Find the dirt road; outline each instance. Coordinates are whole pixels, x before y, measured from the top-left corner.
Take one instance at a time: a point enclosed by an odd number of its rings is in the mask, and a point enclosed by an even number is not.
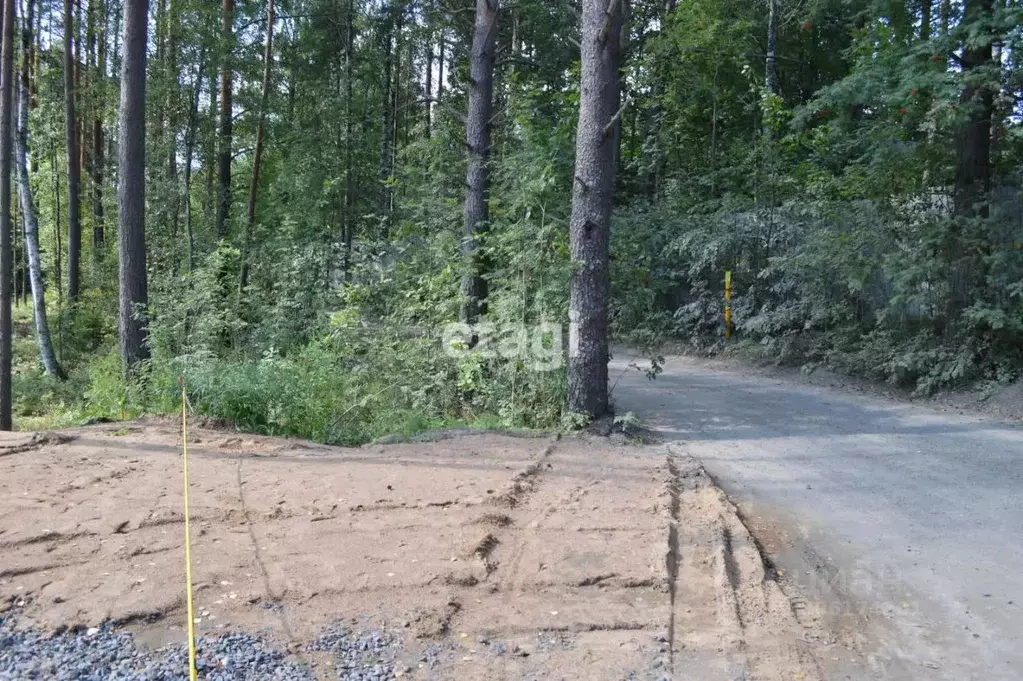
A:
[[[347,449],[198,429],[190,437],[197,626],[202,636],[235,631],[262,636],[297,665],[322,679],[661,679],[784,681],[824,679],[832,657],[846,653],[819,625],[813,608],[785,593],[729,501],[692,460],[665,447],[614,446],[602,438],[522,438],[482,435],[432,442]],[[157,422],[92,427],[46,436],[12,434],[0,444],[0,618],[51,631],[82,626],[83,636],[106,637],[103,622],[132,631],[138,644],[150,648],[183,642],[184,606],[180,459],[176,424]],[[0,653],[0,678],[29,678],[26,670],[59,666],[60,660],[32,660],[64,645],[63,639],[50,646]],[[341,620],[353,645],[317,644]],[[230,679],[262,679],[257,671],[238,670]],[[374,631],[371,648],[356,644],[367,628]],[[103,658],[95,661],[95,678],[108,678]]]
[[[655,382],[627,366],[636,358],[620,351],[612,364],[617,411],[631,410],[700,463],[739,507],[783,575],[823,608],[830,628],[860,641],[864,658],[843,660],[848,678],[1019,681],[1023,673],[1023,428],[998,421],[718,368],[697,360],[671,357]]]

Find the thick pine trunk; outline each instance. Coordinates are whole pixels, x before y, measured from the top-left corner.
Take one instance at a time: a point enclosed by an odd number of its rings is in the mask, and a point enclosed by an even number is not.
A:
[[[149,357],[146,333],[146,308],[148,304],[145,234],[145,139],[146,57],[148,18],[148,0],[124,0],[124,32],[119,127],[118,205],[119,209],[119,342],[127,376],[133,376],[139,362]]]
[[[475,28],[470,57],[470,69],[466,131],[466,148],[468,157],[466,182],[467,188],[462,245],[464,271],[461,288],[463,300],[460,313],[461,320],[467,323],[475,323],[481,315],[486,313],[487,281],[484,277],[485,264],[480,256],[479,240],[486,231],[489,218],[487,199],[493,94],[494,63],[497,26],[499,11],[499,0],[476,0]]]
[[[12,299],[13,265],[12,240],[12,210],[11,191],[13,103],[14,0],[3,0],[2,46],[0,50],[0,430],[13,430],[11,381],[12,383],[12,350],[13,344]]]
[[[581,41],[582,71],[570,229],[570,251],[573,268],[570,287],[569,315],[570,323],[567,375],[567,411],[597,417],[609,411],[608,382],[609,244],[610,222],[614,202],[616,145],[614,130],[619,98],[620,37],[624,18],[620,0],[583,0]]]
[[[251,180],[249,189],[245,229],[243,237],[243,248],[239,287],[240,292],[247,286],[248,274],[248,258],[249,242],[255,221],[258,188],[260,176],[262,154],[264,143],[264,131],[272,68],[273,58],[272,48],[275,17],[275,7],[274,0],[267,0],[267,9],[268,15],[266,33],[266,39],[260,104]]]
[[[28,59],[24,60],[18,92],[17,127],[15,141],[15,163],[17,171],[18,187],[24,231],[35,324],[40,357],[45,373],[63,380],[65,376],[56,358],[47,319],[44,292],[45,286],[43,276],[38,234],[38,218],[31,185],[28,164],[28,116],[30,95]],[[29,21],[23,29],[22,43],[24,50],[23,55],[27,55],[32,33],[31,21],[33,0],[29,0]]]
[[[228,235],[228,223],[231,201],[231,172],[233,121],[232,96],[233,64],[233,26],[234,4],[233,0],[223,0],[222,19],[222,55],[223,63],[221,76],[220,97],[219,188],[216,224],[217,239],[225,239]]]
[[[68,234],[68,301],[72,307],[78,299],[80,262],[81,236],[79,191],[80,187],[80,169],[79,136],[75,103],[75,87],[77,67],[75,57],[75,40],[73,0],[64,0],[64,67],[65,125],[67,160]]]

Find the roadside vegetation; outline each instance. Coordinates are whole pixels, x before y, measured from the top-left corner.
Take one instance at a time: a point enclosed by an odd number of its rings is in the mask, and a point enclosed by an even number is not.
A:
[[[1023,371],[1023,127],[1022,5],[1015,0],[762,0],[751,3],[659,0],[619,2],[456,3],[445,0],[155,2],[141,21],[126,10],[138,0],[21,0],[16,11],[14,104],[25,94],[26,172],[14,213],[13,415],[16,428],[34,429],[173,412],[179,407],[178,376],[183,376],[194,411],[253,431],[348,444],[457,424],[536,428],[574,427],[602,413],[608,402],[600,367],[609,339],[645,347],[671,343],[709,354],[723,350],[724,275],[732,271],[734,347],[768,361],[825,367],[925,393],[981,382],[1010,383]],[[516,330],[561,324],[564,333],[530,331],[544,356],[567,343],[570,313],[582,323],[588,355],[539,371],[529,351],[490,356],[471,333],[453,346],[444,331],[454,322],[491,324],[489,349],[516,342]],[[133,57],[124,33],[130,17],[152,46],[140,65],[147,89],[133,129],[121,104]],[[145,169],[145,200],[135,215],[117,200],[125,188],[125,164]],[[39,293],[33,305],[24,195],[37,223]],[[56,366],[46,367],[34,308],[44,311]],[[124,235],[143,236],[142,251],[125,251]]]

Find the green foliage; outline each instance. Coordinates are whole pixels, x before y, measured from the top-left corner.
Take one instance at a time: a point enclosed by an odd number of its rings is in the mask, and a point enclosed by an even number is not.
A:
[[[178,375],[185,377],[195,411],[254,431],[354,444],[386,434],[468,422],[514,427],[582,426],[578,415],[563,414],[564,372],[537,370],[519,357],[492,357],[479,348],[451,357],[441,345],[442,329],[457,318],[461,297],[468,59],[471,12],[442,11],[428,3],[312,0],[283,8],[275,40],[262,161],[250,228],[246,208],[261,99],[263,4],[238,5],[234,45],[221,37],[219,5],[188,1],[173,4],[179,37],[172,52],[163,29],[154,33],[147,102],[149,340],[153,355],[136,381],[126,383],[116,351],[117,290],[115,160],[108,149],[104,176],[105,244],[92,250],[91,174],[83,182],[83,295],[72,311],[65,297],[67,256],[62,53],[52,40],[39,41],[38,105],[31,113],[33,171],[51,327],[70,381],[61,384],[40,374],[27,314],[19,317],[15,386],[19,426],[65,424],[175,411]],[[616,207],[612,237],[612,330],[617,340],[651,348],[672,339],[704,352],[723,349],[724,275],[732,271],[734,331],[740,352],[793,364],[823,365],[927,392],[969,381],[1012,381],[1023,368],[1023,253],[1020,244],[1023,42],[1018,0],[1002,3],[987,17],[952,2],[946,28],[936,9],[926,36],[919,3],[822,0],[777,3],[777,92],[765,89],[767,15],[762,4],[693,0],[632,3],[624,74]],[[503,329],[565,322],[571,268],[568,244],[579,93],[578,18],[570,3],[543,1],[508,7],[498,25],[488,222],[477,243],[489,289],[486,322]],[[992,91],[992,192],[980,192],[982,210],[962,206],[961,136],[978,112],[968,92]],[[235,77],[230,220],[224,238],[216,232],[218,153],[216,74],[228,62]],[[114,138],[118,81],[111,60],[106,74],[85,73],[81,109]],[[965,49],[997,44],[1000,58],[966,68]],[[442,98],[435,78],[440,40],[446,47]],[[187,193],[183,170],[189,140],[192,165]]]

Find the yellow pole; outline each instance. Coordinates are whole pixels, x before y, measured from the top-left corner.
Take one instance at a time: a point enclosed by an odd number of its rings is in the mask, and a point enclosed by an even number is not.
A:
[[[730,341],[732,332],[731,315],[731,305],[730,305],[732,294],[732,272],[729,270],[725,272],[725,280],[724,297],[725,301],[724,310],[724,315],[725,337],[726,341]]]
[[[189,681],[197,681],[195,636],[194,631],[194,607],[193,609],[190,538],[189,485],[187,442],[187,396],[183,379],[179,375],[179,383],[181,387],[182,411],[182,444],[184,491],[184,516],[186,579],[186,600],[188,643]]]

